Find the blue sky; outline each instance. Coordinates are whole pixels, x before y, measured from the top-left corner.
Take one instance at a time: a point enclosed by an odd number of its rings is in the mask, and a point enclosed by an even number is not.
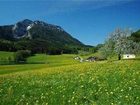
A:
[[[18,21],[25,19],[37,20],[41,20],[49,23],[58,25],[62,27],[63,28],[74,37],[78,39],[85,44],[93,45],[97,45],[99,43],[103,43],[109,34],[110,33],[114,30],[119,27],[122,28],[130,28],[134,30],[140,29],[140,1],[138,0],[0,0],[0,25],[13,24],[17,22]]]

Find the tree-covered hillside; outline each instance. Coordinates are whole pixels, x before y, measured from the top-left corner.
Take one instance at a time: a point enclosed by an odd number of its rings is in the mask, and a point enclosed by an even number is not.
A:
[[[137,31],[133,33],[132,32],[131,39],[136,42],[140,42],[140,30]]]

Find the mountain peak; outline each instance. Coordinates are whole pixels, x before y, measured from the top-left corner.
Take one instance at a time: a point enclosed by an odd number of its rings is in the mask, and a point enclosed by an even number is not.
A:
[[[46,26],[44,25],[48,24],[42,21],[36,20],[32,23],[41,25]]]
[[[25,23],[30,23],[34,21],[27,19],[25,19],[20,22]]]
[[[28,19],[24,19],[24,20],[18,22],[13,26],[12,31],[13,29],[14,38],[26,37],[31,36],[27,34],[31,33],[29,31],[34,27],[36,27],[47,30],[58,31],[65,32],[60,26],[51,24],[41,21],[37,20],[33,21]]]

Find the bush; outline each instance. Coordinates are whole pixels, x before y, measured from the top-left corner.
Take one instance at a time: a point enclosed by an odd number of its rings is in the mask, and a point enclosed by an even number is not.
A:
[[[14,58],[15,63],[25,63],[27,58],[27,57],[31,56],[31,51],[27,50],[20,50],[16,52]]]

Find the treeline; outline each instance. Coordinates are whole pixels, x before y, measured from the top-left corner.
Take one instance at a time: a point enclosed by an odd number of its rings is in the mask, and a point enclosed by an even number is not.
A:
[[[16,40],[12,41],[1,39],[0,42],[0,51],[10,51],[15,52],[19,50],[28,50],[32,52],[33,54],[38,53],[44,53],[52,55],[61,54],[76,54],[78,53],[78,49],[80,49],[80,46],[79,48],[76,46],[72,46],[56,44],[50,43],[45,40],[39,39],[34,40],[26,39]]]
[[[78,50],[85,51],[93,53],[97,52],[98,50],[102,45],[103,44],[100,44],[96,46],[82,45],[83,46],[76,45],[78,46],[72,45],[66,44],[68,45],[59,42],[57,43],[58,42],[53,43],[52,41],[49,41],[41,39],[35,39],[21,38],[23,39],[14,40],[10,40],[0,39],[0,51],[8,51],[15,52],[21,50],[27,50],[31,51],[32,54],[39,53],[45,53],[50,55],[67,54],[78,54]]]
[[[131,39],[135,42],[140,42],[140,30],[137,31],[131,34],[133,35],[130,36],[130,40]]]

